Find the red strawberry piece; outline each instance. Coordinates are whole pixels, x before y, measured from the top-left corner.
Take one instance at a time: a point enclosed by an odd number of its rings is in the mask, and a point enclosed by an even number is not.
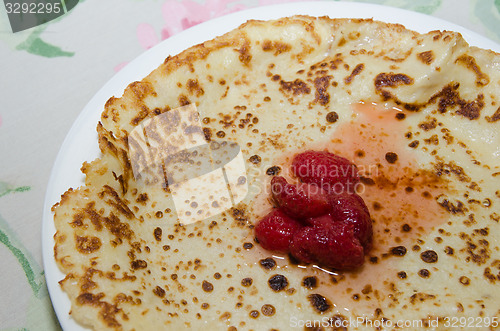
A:
[[[290,216],[299,219],[310,217],[316,217],[328,213],[331,208],[327,192],[317,185],[304,183],[300,183],[296,185],[289,184],[284,177],[276,176],[271,180],[271,189],[274,200],[280,208]]]
[[[318,185],[330,192],[341,192],[345,191],[354,192],[355,186],[359,181],[358,169],[354,164],[347,159],[337,155],[324,151],[306,151],[295,156],[292,162],[292,170],[294,174],[304,182]]]
[[[329,196],[332,209],[330,215],[337,222],[342,222],[352,224],[354,230],[354,234],[359,240],[365,249],[365,252],[371,248],[373,234],[372,223],[368,208],[361,197],[357,194],[342,193],[338,194],[333,193]]]
[[[325,214],[318,217],[307,218],[304,222],[306,226],[327,227],[332,223],[335,221],[330,214]]]
[[[255,235],[261,246],[265,249],[278,252],[287,253],[289,252],[289,246],[293,236],[302,227],[300,223],[283,212],[279,209],[276,209],[260,220],[255,228]]]
[[[326,222],[321,226],[306,226],[299,230],[294,236],[290,246],[290,252],[293,257],[305,263],[313,263],[322,267],[340,270],[351,270],[360,267],[364,261],[364,251],[363,247],[355,236],[352,224],[340,222]]]

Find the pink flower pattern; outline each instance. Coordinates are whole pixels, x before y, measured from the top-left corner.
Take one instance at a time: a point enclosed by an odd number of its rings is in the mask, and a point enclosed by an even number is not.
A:
[[[161,32],[162,39],[168,38],[170,36],[188,28],[213,18],[241,10],[246,8],[245,6],[236,4],[230,7],[229,4],[235,1],[233,0],[208,0],[202,4],[195,2],[191,0],[187,0],[180,2],[173,0],[169,0],[164,3],[162,7],[162,15],[166,23]]]
[[[142,48],[146,50],[154,46],[163,40],[188,28],[217,17],[248,8],[248,6],[240,4],[233,0],[208,0],[203,3],[199,3],[192,0],[185,0],[181,1],[173,0],[168,0],[163,3],[161,10],[165,24],[158,33],[151,24],[145,22],[138,25],[136,31],[138,41]],[[257,5],[259,6],[289,2],[295,2],[301,0],[259,0]],[[121,70],[128,62],[124,62],[117,65],[114,69],[117,71]]]

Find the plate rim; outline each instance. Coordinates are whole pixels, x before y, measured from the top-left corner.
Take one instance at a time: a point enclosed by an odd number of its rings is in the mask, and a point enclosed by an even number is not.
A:
[[[78,187],[84,184],[83,175],[80,170],[83,161],[90,161],[98,157],[99,153],[95,128],[105,103],[112,95],[121,96],[128,83],[141,79],[161,64],[168,55],[175,55],[192,46],[214,38],[232,30],[250,19],[266,20],[294,15],[327,16],[334,18],[372,18],[383,22],[403,24],[407,29],[422,33],[434,30],[458,31],[470,45],[500,52],[500,44],[486,37],[461,26],[437,17],[405,9],[377,4],[358,2],[303,1],[260,6],[239,11],[212,19],[189,28],[174,35],[142,53],[109,79],[81,110],[63,140],[53,164],[47,186],[43,205],[41,241],[44,272],[48,290],[55,313],[62,329],[79,331],[88,330],[70,317],[71,303],[65,292],[63,292],[58,283],[65,275],[58,269],[53,253],[55,228],[51,208],[70,187]],[[71,171],[70,177],[60,175],[65,171]],[[81,151],[75,157],[75,150]],[[347,13],[356,13],[356,15],[347,15]],[[87,143],[93,138],[93,144]]]

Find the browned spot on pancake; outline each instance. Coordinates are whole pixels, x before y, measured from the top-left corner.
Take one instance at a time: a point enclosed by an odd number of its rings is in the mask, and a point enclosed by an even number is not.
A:
[[[249,315],[250,317],[256,319],[254,318],[258,318],[260,314],[259,311],[255,310],[251,310],[253,311],[250,311]]]
[[[484,108],[484,95],[479,93],[475,100],[466,100],[461,97],[459,91],[460,83],[451,83],[445,86],[438,92],[433,95],[427,102],[419,103],[406,103],[400,100],[392,93],[384,88],[386,87],[393,88],[403,85],[409,85],[413,84],[413,79],[404,74],[384,73],[377,75],[374,81],[376,91],[381,96],[383,101],[392,100],[398,105],[402,105],[405,110],[414,111],[419,111],[421,108],[437,102],[439,112],[444,113],[451,109],[456,109],[455,113],[471,120],[477,119],[480,115],[480,111]]]
[[[116,116],[116,110],[113,108],[115,103],[119,101],[119,99],[113,96],[108,99],[105,104],[105,109],[102,114],[101,117],[106,119],[109,118],[111,112],[111,115],[115,114]]]
[[[438,260],[438,256],[436,252],[432,250],[426,250],[420,254],[421,260],[427,263],[436,263]]]
[[[91,279],[95,276],[93,275],[97,275],[100,277],[104,276],[103,275],[103,271],[92,268],[88,268],[85,272],[84,276],[82,278],[82,282],[80,286],[81,291],[86,292],[93,289],[97,288],[98,284]],[[109,278],[111,277],[106,277]]]
[[[241,284],[242,286],[247,287],[251,286],[253,282],[252,278],[244,278],[243,280],[242,278]]]
[[[254,164],[259,164],[261,161],[261,157],[258,155],[252,155],[249,159],[250,162]]]
[[[423,302],[428,300],[432,300],[436,298],[436,296],[432,294],[422,293],[423,292],[418,292],[410,297],[410,303],[413,304],[417,303],[418,302]]]
[[[206,127],[205,127],[202,129],[204,137],[207,142],[211,142],[212,138],[212,130],[210,128]]]
[[[484,277],[491,283],[495,283],[496,281],[500,281],[500,260],[496,260],[492,262],[490,266],[485,268],[483,274]]]
[[[459,181],[464,182],[470,182],[471,178],[467,175],[462,167],[458,165],[453,161],[448,162],[438,161],[435,165],[435,171],[438,176],[450,175],[454,175]]]
[[[483,94],[479,94],[476,99],[477,100],[469,101],[471,102],[463,101],[459,102],[460,106],[460,109],[456,111],[456,113],[465,117],[471,120],[476,119],[480,116],[480,111],[483,109],[484,105],[484,96]]]
[[[141,195],[140,193],[136,199],[136,202],[139,203],[143,204],[141,205],[146,205],[146,204],[148,200],[148,194],[146,193],[141,193]]]
[[[430,51],[425,51],[417,54],[417,58],[422,62],[425,64],[430,65],[434,60],[434,54],[432,50],[428,50]]]
[[[104,226],[108,230],[119,239],[118,242],[121,242],[121,239],[131,239],[134,234],[130,227],[128,223],[121,222],[121,221],[114,213],[110,213],[108,217],[101,216],[95,209],[95,202],[89,202],[84,209],[86,215],[90,220],[94,227],[97,231],[101,231]]]
[[[238,49],[237,50],[240,55],[239,56],[239,61],[245,65],[249,65],[250,62],[252,58],[251,52],[250,51],[251,47],[249,42],[247,41],[245,41],[242,46]]]
[[[500,120],[500,106],[490,118],[490,116],[486,116],[485,119],[489,122],[491,123],[496,122],[499,120]]]
[[[455,63],[459,63],[464,65],[468,69],[474,72],[476,76],[476,85],[480,87],[480,86],[484,86],[488,84],[490,80],[489,79],[488,75],[482,72],[480,67],[477,64],[474,57],[465,54],[458,57],[455,61]]]
[[[153,293],[157,296],[161,298],[165,297],[166,292],[162,287],[158,286],[157,286],[153,289]]]
[[[83,226],[83,221],[85,216],[83,212],[81,212],[73,215],[73,220],[70,224],[74,227],[79,227]]]
[[[374,82],[375,87],[377,94],[381,95],[383,102],[391,99],[395,101],[395,103],[399,105],[402,104],[406,110],[417,111],[421,108],[421,105],[416,105],[405,103],[401,101],[385,88],[395,88],[402,85],[411,85],[414,83],[414,79],[410,77],[405,74],[399,73],[380,73],[375,77]]]
[[[440,195],[436,200],[438,201],[439,205],[445,209],[445,210],[451,214],[461,214],[463,215],[468,210],[462,202],[458,200],[457,199],[455,203],[452,202],[443,195]]]
[[[436,118],[431,118],[433,119],[430,119],[426,122],[421,122],[419,125],[419,127],[425,131],[428,131],[433,129],[437,127],[437,122]]]
[[[449,108],[457,108],[456,113],[465,117],[471,120],[479,118],[480,112],[484,106],[484,94],[479,94],[475,100],[470,101],[462,99],[459,94],[458,89],[460,85],[457,83],[447,85],[439,92],[432,96],[429,102],[438,101],[438,110],[441,114],[447,112]]]
[[[459,250],[462,253],[466,253],[465,262],[473,262],[479,266],[486,263],[490,257],[491,251],[489,247],[489,243],[483,236],[481,239],[475,240],[475,234],[472,235],[462,232],[458,236],[465,242],[465,247]]]
[[[305,287],[309,289],[313,289],[317,287],[318,283],[318,281],[316,277],[314,276],[308,276],[310,277],[305,277],[302,282],[302,285]]]
[[[431,145],[439,145],[439,139],[437,135],[432,135],[432,136],[426,139],[424,139],[424,143]]]
[[[268,280],[269,287],[274,291],[277,292],[284,290],[288,287],[288,281],[286,277],[282,275],[278,274],[273,276]]]
[[[470,285],[470,279],[466,276],[462,276],[459,278],[459,282],[463,285],[466,286]]]
[[[414,148],[418,147],[419,143],[419,142],[420,141],[416,140],[408,144],[409,147]]]
[[[281,86],[280,90],[289,94],[291,93],[293,95],[309,94],[311,91],[310,87],[303,81],[299,79],[295,79],[294,81],[285,81],[281,80],[280,82],[280,86]]]
[[[116,319],[116,314],[122,311],[117,306],[101,300],[105,296],[102,292],[97,294],[87,293],[83,293],[79,295],[76,299],[77,305],[89,305],[94,307],[99,308],[99,318],[103,320],[108,327],[118,329],[122,326]]]
[[[255,123],[254,124],[258,122],[258,118],[252,116],[254,115],[250,113],[247,113],[245,117],[239,119],[240,123],[239,122],[238,126],[241,130],[251,123]]]
[[[276,310],[274,306],[269,304],[265,304],[261,307],[261,311],[264,316],[273,316],[275,314]]]
[[[147,268],[147,262],[143,260],[133,260],[135,261],[131,261],[131,268],[134,270],[142,269]]]
[[[196,95],[194,96],[199,97],[201,96],[205,93],[203,89],[199,84],[198,80],[196,79],[188,79],[187,83],[186,84],[188,91],[191,95]]]
[[[418,271],[418,275],[423,278],[429,278],[431,274],[429,270],[427,269],[422,269]]]
[[[264,40],[262,44],[262,49],[267,52],[272,51],[274,50],[274,54],[275,56],[280,54],[286,52],[290,51],[292,49],[291,45],[278,41],[276,41]]]
[[[317,312],[322,313],[326,312],[332,309],[332,303],[327,299],[323,296],[319,294],[312,294],[308,296],[309,303],[310,302],[313,307]]]
[[[222,313],[219,317],[219,320],[224,321],[228,321],[230,320],[232,315],[231,314],[230,312],[226,312]]]
[[[405,74],[399,73],[398,74],[392,73],[381,73],[376,76],[374,83],[376,90],[379,91],[384,87],[389,87],[393,88],[402,85],[410,85],[414,83],[414,79],[410,77]]]
[[[104,293],[95,294],[95,295],[91,293],[81,293],[77,298],[77,303],[81,305],[86,304],[92,305],[97,304],[101,301],[99,300],[104,297]]]
[[[237,226],[243,226],[248,222],[248,218],[246,206],[247,205],[241,204],[237,206],[239,207],[238,208],[234,207],[232,207],[229,211],[230,214],[236,222]]]
[[[361,73],[364,68],[364,64],[362,63],[360,64],[358,64],[352,71],[350,75],[344,78],[344,81],[346,85],[349,85],[355,77]]]
[[[154,237],[156,241],[161,241],[162,237],[162,229],[160,227],[156,227],[154,231]]]
[[[314,83],[315,89],[316,89],[314,102],[318,103],[323,106],[325,106],[329,103],[330,99],[330,94],[329,96],[328,89],[329,83],[332,76],[322,76],[314,79]]]
[[[131,124],[135,126],[137,125],[144,119],[148,116],[149,112],[148,108],[145,106],[143,105],[138,108],[140,109],[137,114],[130,122]]]
[[[275,268],[276,266],[276,261],[272,258],[266,258],[261,260],[260,259],[259,263],[262,267],[263,268],[267,270],[271,270]]]
[[[397,112],[399,113],[396,113],[395,118],[398,120],[404,120],[406,118],[406,114],[401,112]]]
[[[391,248],[391,250],[390,251],[392,255],[397,256],[402,256],[406,255],[407,250],[406,247],[402,246],[398,246]]]
[[[392,164],[396,163],[398,159],[398,155],[396,153],[392,152],[389,152],[385,154],[385,158],[388,163]]]
[[[191,104],[191,102],[186,95],[181,94],[180,96],[179,94],[178,101],[180,106],[186,106],[190,104]]]
[[[271,167],[266,170],[266,174],[272,176],[279,175],[281,171],[281,168],[278,166],[273,166]]]
[[[212,283],[209,282],[204,280],[202,283],[202,287],[203,291],[208,292],[212,292],[214,288]]]
[[[79,252],[85,254],[89,254],[94,252],[98,250],[101,246],[101,241],[98,237],[94,237],[82,236],[75,235],[76,247]]]
[[[371,178],[363,176],[360,176],[360,182],[365,185],[370,186],[371,186],[375,185],[375,181]],[[358,156],[361,157],[363,156]]]
[[[326,117],[326,121],[329,123],[334,123],[338,121],[339,116],[336,112],[332,111],[332,112],[327,113]]]
[[[130,84],[129,83],[129,88],[133,93],[137,99],[137,100],[141,101],[148,96],[156,97],[157,95],[152,84],[148,82],[144,81],[139,82],[137,81]]]

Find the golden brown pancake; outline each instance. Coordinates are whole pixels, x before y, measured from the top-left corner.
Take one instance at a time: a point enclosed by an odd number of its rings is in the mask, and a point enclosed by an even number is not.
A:
[[[494,329],[500,318],[500,190],[500,101],[500,54],[469,46],[458,33],[435,31],[423,35],[397,25],[368,20],[297,16],[270,21],[250,21],[228,33],[169,58],[143,80],[129,84],[122,97],[108,99],[97,128],[102,156],[81,168],[87,179],[83,187],[68,190],[54,207],[56,229],[54,255],[66,277],[59,283],[72,301],[71,316],[80,324],[96,329],[149,330],[182,328],[220,330],[286,330],[298,328],[398,329],[472,327]],[[294,154],[310,149],[325,150],[347,157],[359,167],[363,184],[360,193],[370,209],[374,231],[374,245],[361,269],[350,273],[321,269],[263,249],[254,241],[253,226],[274,207],[269,199],[269,181],[277,172],[293,180],[288,168]],[[191,172],[201,158],[213,160],[212,168]],[[233,145],[222,159],[214,151]],[[202,194],[210,204],[200,205],[197,200]],[[182,185],[205,176],[192,187]],[[169,171],[167,160],[177,160]],[[182,175],[171,181],[176,170]],[[178,200],[179,192],[190,193]]]

